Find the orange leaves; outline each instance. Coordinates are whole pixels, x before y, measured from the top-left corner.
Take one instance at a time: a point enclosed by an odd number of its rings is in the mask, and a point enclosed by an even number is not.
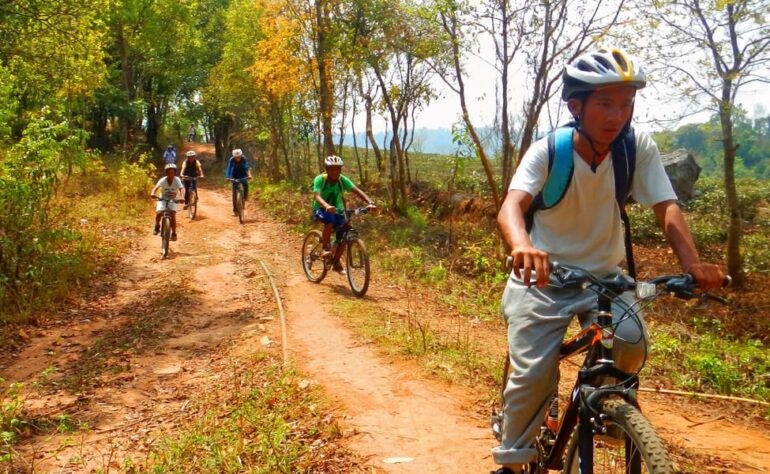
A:
[[[301,38],[302,26],[299,20],[286,9],[286,2],[273,0],[262,0],[257,2],[263,9],[259,20],[258,29],[262,35],[256,45],[255,58],[254,64],[247,69],[256,81],[259,88],[264,90],[276,100],[301,90],[301,78],[306,74],[305,69],[313,66],[301,60]]]

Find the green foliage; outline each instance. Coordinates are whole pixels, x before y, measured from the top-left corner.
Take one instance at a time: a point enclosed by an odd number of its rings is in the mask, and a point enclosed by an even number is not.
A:
[[[428,220],[426,215],[418,208],[414,206],[409,206],[406,210],[406,216],[409,221],[413,225],[419,230],[425,229],[428,224]]]
[[[0,163],[0,315],[19,311],[37,298],[45,286],[64,283],[66,273],[78,269],[82,260],[81,252],[85,250],[79,243],[81,235],[67,223],[57,222],[61,212],[53,203],[62,175],[71,171],[72,166],[85,167],[91,158],[82,151],[82,143],[86,136],[80,131],[70,129],[66,123],[57,123],[45,118],[30,122],[21,141],[9,150]]]
[[[150,456],[147,465],[138,468],[133,460],[127,459],[129,472],[166,473],[218,473],[241,472],[263,473],[288,472],[310,472],[317,461],[316,456],[326,457],[325,463],[339,462],[340,455],[331,451],[327,443],[340,436],[340,429],[319,408],[317,391],[300,386],[295,375],[260,355],[248,368],[232,368],[234,378],[231,385],[213,388],[208,392],[217,394],[216,400],[201,400],[202,414],[176,434],[162,439]]]
[[[718,116],[714,115],[707,123],[684,125],[675,130],[655,133],[654,137],[663,153],[668,153],[679,148],[685,148],[693,154],[707,176],[721,176],[723,172],[723,150],[721,142],[721,129]],[[770,116],[751,119],[737,109],[734,119],[734,141],[738,145],[735,176],[746,178],[770,179]]]
[[[742,244],[745,268],[749,271],[767,271],[770,267],[770,220],[768,216],[768,202],[770,202],[770,182],[749,178],[745,178],[737,181],[739,208],[744,221],[744,234]],[[695,242],[701,251],[716,248],[726,242],[727,236],[726,224],[729,219],[724,188],[721,181],[715,177],[703,177],[696,184],[697,196],[686,205],[688,223]],[[627,207],[631,222],[634,241],[638,243],[659,244],[666,243],[663,235],[657,224],[653,211],[634,204]]]
[[[683,389],[745,396],[770,401],[770,383],[767,379],[766,375],[770,369],[770,349],[757,340],[740,341],[724,335],[719,319],[696,318],[691,322],[698,334],[691,334],[675,326],[655,327],[652,332],[652,359],[651,363],[653,372],[670,377],[674,384]]]
[[[12,455],[11,447],[17,442],[21,429],[27,425],[23,415],[24,411],[24,400],[21,394],[22,383],[14,383],[6,384],[5,380],[0,377],[0,463],[9,461]]]

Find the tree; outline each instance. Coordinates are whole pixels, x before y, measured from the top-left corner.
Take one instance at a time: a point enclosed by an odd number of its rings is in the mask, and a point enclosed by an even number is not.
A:
[[[466,92],[462,60],[464,51],[473,40],[473,33],[468,28],[461,16],[468,16],[469,4],[462,0],[438,0],[434,2],[432,11],[427,12],[427,18],[436,18],[443,34],[443,51],[449,51],[449,55],[431,63],[434,69],[449,88],[456,93],[460,102],[462,114],[462,119],[475,146],[477,155],[482,163],[486,176],[493,202],[496,210],[500,208],[501,203],[497,185],[489,158],[488,158],[480,137],[471,120],[467,105]]]
[[[766,0],[679,0],[670,3],[656,2],[646,9],[651,25],[656,28],[656,37],[665,38],[665,43],[656,42],[654,53],[678,86],[694,101],[706,96],[710,108],[719,116],[724,165],[724,182],[729,212],[727,247],[727,269],[737,286],[745,281],[740,248],[742,221],[735,177],[736,154],[739,145],[734,134],[734,120],[737,113],[736,96],[742,87],[755,82],[770,82],[767,77],[770,60],[770,25],[767,20],[768,5]]]
[[[525,65],[528,75],[527,84],[532,86],[522,110],[522,122],[521,141],[518,158],[519,163],[536,138],[543,108],[552,100],[559,90],[561,75],[564,66],[593,47],[610,32],[611,28],[617,24],[624,6],[625,0],[594,0],[590,2],[579,2],[572,0],[538,0],[530,3],[528,8],[523,12],[517,33],[522,36],[524,42],[521,48],[525,56]]]

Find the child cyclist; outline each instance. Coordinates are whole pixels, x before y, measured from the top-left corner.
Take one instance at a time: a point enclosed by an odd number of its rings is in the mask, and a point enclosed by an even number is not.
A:
[[[160,232],[160,221],[162,214],[167,208],[171,213],[171,221],[172,231],[171,240],[175,242],[177,238],[176,229],[176,223],[175,214],[177,201],[181,202],[183,200],[177,198],[180,190],[184,188],[183,184],[179,178],[175,176],[177,168],[175,164],[169,163],[164,167],[165,175],[157,183],[150,194],[150,198],[157,199],[156,192],[161,189],[161,198],[157,202],[154,231],[154,236]]]
[[[186,152],[186,158],[183,162],[180,175],[181,174],[185,190],[185,202],[184,209],[187,210],[189,203],[189,195],[188,191],[191,189],[197,192],[197,186],[195,178],[203,179],[206,176],[204,176],[200,162],[196,157],[196,152],[192,150]]]
[[[619,273],[625,254],[621,211],[614,188],[619,183],[614,167],[622,155],[619,150],[614,158],[611,153],[617,140],[628,140],[635,151],[634,172],[625,174],[631,181],[621,182],[637,202],[652,209],[679,261],[682,271],[692,274],[702,291],[719,287],[724,277],[719,266],[701,263],[686,223],[661,162],[657,147],[649,135],[639,132],[629,136],[636,91],[646,85],[645,75],[638,62],[618,48],[586,53],[564,69],[562,97],[574,119],[565,141],[571,144],[571,170],[567,188],[549,209],[543,206],[544,187],[551,178],[548,138],[531,145],[513,178],[498,217],[500,230],[514,260],[514,270],[504,292],[502,305],[507,331],[511,372],[503,394],[502,443],[492,450],[494,462],[502,466],[496,474],[524,473],[537,454],[534,443],[556,385],[560,344],[573,314],[591,318],[597,303],[597,296],[589,290],[565,290],[549,286],[549,260],[581,267],[601,278]],[[628,318],[617,326],[615,334],[615,363],[622,371],[633,372],[637,370],[644,356],[644,328]],[[538,212],[528,215],[531,206]]]
[[[252,179],[252,176],[248,160],[243,154],[241,149],[234,149],[228,163],[225,175],[226,179],[231,181],[232,187],[232,193],[233,215],[237,215],[236,202],[236,198],[237,182],[242,183],[244,206],[248,196],[249,188],[248,181]]]
[[[330,247],[330,238],[333,230],[339,231],[349,225],[344,211],[345,207],[343,196],[343,192],[350,191],[356,194],[367,203],[370,209],[376,208],[373,201],[347,177],[342,174],[343,161],[340,157],[332,155],[325,158],[324,162],[325,168],[325,173],[318,175],[313,182],[313,218],[324,223],[324,228],[322,234],[322,244],[325,251],[324,257],[331,256]],[[344,242],[341,242],[333,258],[333,270],[342,272],[342,266],[339,260],[344,251]]]

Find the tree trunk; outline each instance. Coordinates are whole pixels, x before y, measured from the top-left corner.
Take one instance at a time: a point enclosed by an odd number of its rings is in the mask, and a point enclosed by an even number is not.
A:
[[[378,173],[383,173],[384,161],[382,154],[374,136],[372,129],[372,107],[373,109],[371,98],[365,96],[366,106],[366,134],[368,139],[371,144],[376,160],[376,165]]]
[[[280,124],[280,111],[276,101],[273,97],[269,97],[270,107],[270,147],[268,159],[268,174],[272,182],[276,182],[280,180],[280,169],[278,153],[280,146]]]
[[[397,177],[399,199],[399,203],[397,207],[401,212],[406,212],[408,196],[406,187],[404,158],[399,136],[399,126],[401,118],[396,111],[395,107],[390,95],[387,90],[381,72],[376,64],[372,64],[372,68],[379,82],[382,92],[384,101],[389,112],[393,131],[393,136],[391,142],[391,175],[393,172],[394,160],[393,154],[395,151],[395,158],[398,166]]]
[[[327,33],[326,28],[328,24],[328,10],[326,0],[315,0],[317,35],[317,61],[319,73],[319,99],[322,127],[324,156],[330,156],[335,154],[332,127],[334,101],[333,92],[334,94],[333,83],[331,76],[331,62],[328,56],[327,45]]]
[[[131,129],[133,122],[130,105],[135,98],[133,76],[133,71],[128,58],[128,53],[124,33],[124,27],[122,23],[116,26],[116,39],[118,51],[120,59],[121,69],[120,75],[121,83],[124,93],[124,103],[125,111],[119,115],[120,141],[123,149],[124,159],[127,152],[128,143]]]
[[[357,145],[357,140],[355,128],[355,123],[357,112],[357,97],[355,92],[352,97],[352,107],[351,111],[352,115],[351,120],[351,125],[352,137],[354,148],[354,152],[356,160],[359,173],[359,179],[364,186],[366,181]]]
[[[457,90],[460,100],[463,120],[474,144],[478,155],[484,169],[496,211],[499,211],[501,203],[498,196],[497,187],[492,169],[480,139],[471,121],[466,102],[464,83],[462,76],[462,69],[460,63],[460,57],[459,44],[457,32],[457,20],[454,15],[448,18],[450,24],[444,26],[452,37],[452,48],[454,67],[458,86]],[[447,18],[445,16],[445,23]]]
[[[722,90],[722,99],[719,105],[719,113],[722,132],[724,159],[724,180],[729,216],[727,243],[727,272],[732,276],[735,286],[741,287],[745,280],[740,249],[740,242],[742,230],[742,221],[735,179],[734,167],[737,148],[734,143],[732,116],[732,109],[733,105],[731,100],[732,88],[732,81],[728,79],[723,79]]]
[[[220,118],[213,124],[213,135],[216,157],[216,161],[219,162],[223,161],[229,157],[230,147],[230,133],[232,120],[227,116]]]
[[[508,41],[508,4],[507,0],[502,0],[501,5],[502,25],[502,29],[501,33],[503,54],[501,79],[502,97],[501,123],[502,151],[502,181],[501,183],[502,195],[505,195],[507,188],[512,177],[512,172],[513,168],[512,164],[513,146],[511,141],[510,130],[508,104],[508,76],[509,72]]]
[[[348,88],[349,90],[349,80],[350,79],[346,78],[343,87],[343,92],[340,123],[339,132],[339,140],[337,150],[338,150],[337,155],[342,156],[344,140],[345,130],[345,124],[347,116]]]

